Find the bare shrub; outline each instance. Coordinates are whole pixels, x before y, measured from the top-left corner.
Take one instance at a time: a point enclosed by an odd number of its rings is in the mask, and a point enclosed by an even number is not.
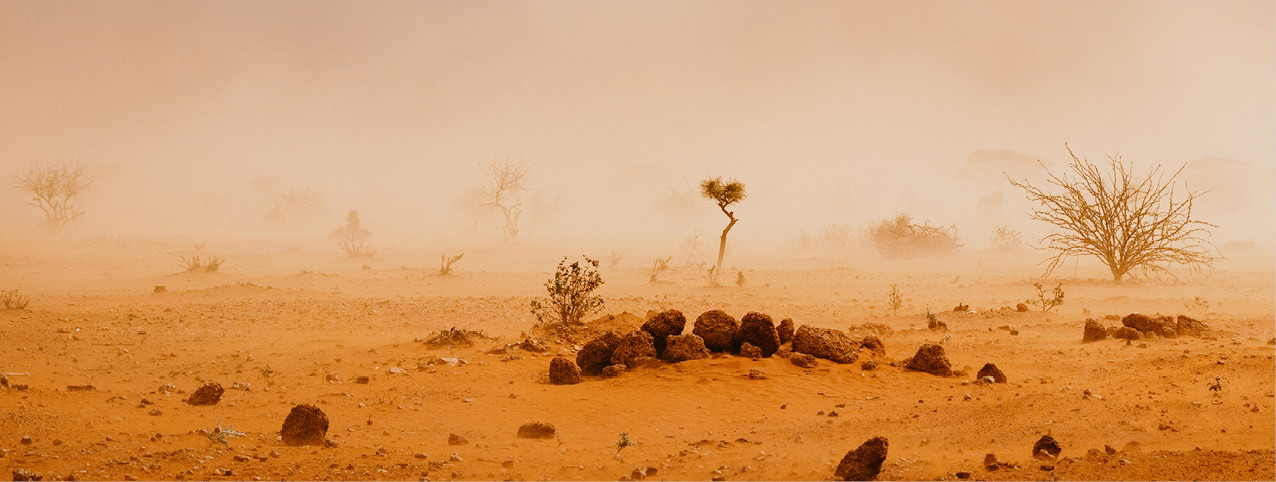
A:
[[[480,166],[484,174],[484,184],[479,188],[483,201],[480,206],[496,208],[501,211],[504,217],[503,233],[505,241],[516,239],[519,233],[519,218],[523,212],[522,203],[522,196],[527,190],[526,183],[530,168],[523,160],[514,161],[508,156],[504,159],[495,159]]]
[[[899,309],[902,307],[904,299],[902,293],[898,288],[897,284],[891,284],[891,289],[888,295],[888,304],[891,308],[894,314],[898,314]]]
[[[225,261],[224,257],[210,255],[206,256],[198,254],[192,255],[183,255],[179,256],[179,266],[183,268],[186,272],[204,271],[209,272],[217,272]]]
[[[1185,183],[1181,195],[1176,180],[1187,164],[1167,176],[1159,163],[1144,176],[1134,175],[1132,163],[1124,163],[1119,155],[1110,156],[1102,165],[1080,159],[1064,144],[1071,158],[1068,171],[1058,176],[1041,164],[1047,175],[1046,187],[1038,188],[1026,180],[1020,182],[1006,177],[1012,185],[1023,190],[1028,200],[1038,205],[1029,212],[1031,219],[1047,222],[1060,230],[1041,239],[1045,249],[1054,251],[1056,255],[1046,260],[1048,276],[1069,257],[1090,256],[1098,258],[1111,272],[1114,283],[1120,283],[1125,275],[1135,271],[1145,274],[1152,272],[1170,274],[1168,266],[1183,265],[1194,275],[1211,269],[1214,262],[1221,258],[1208,240],[1215,225],[1194,219],[1192,212],[1194,201],[1206,192],[1188,190]]]
[[[375,256],[376,250],[368,242],[357,240],[353,236],[348,236],[341,240],[337,241],[337,245],[345,252],[348,257],[353,258],[371,258]]]
[[[850,246],[852,239],[851,229],[848,225],[835,223],[824,226],[819,233],[818,241],[821,246],[830,249],[844,249]]]
[[[539,326],[548,327],[564,327],[581,324],[583,319],[602,308],[604,301],[601,297],[591,294],[604,283],[597,270],[599,261],[584,256],[584,262],[578,261],[567,264],[566,256],[558,265],[555,275],[545,283],[547,298],[543,300],[535,300],[531,302],[531,312],[537,318]]]
[[[454,270],[453,265],[463,257],[464,253],[460,254],[449,258],[446,254],[441,255],[441,262],[439,270],[439,274],[444,276],[452,274]]]
[[[1047,312],[1055,307],[1063,304],[1065,295],[1060,282],[1048,295],[1043,283],[1034,283],[1033,285],[1037,290],[1037,300],[1029,299],[1025,303],[1039,306],[1042,312]]]
[[[652,267],[649,277],[649,281],[653,283],[657,282],[659,274],[669,269],[669,262],[672,260],[673,256],[671,255],[665,258],[657,258],[653,260]]]
[[[29,298],[26,296],[19,293],[17,289],[12,290],[6,290],[0,291],[0,305],[2,305],[4,309],[19,310],[26,309],[29,303]]]
[[[310,185],[303,188],[293,188],[279,194],[276,198],[272,207],[266,215],[266,219],[272,222],[281,223],[311,218],[323,212],[328,207],[328,200],[325,192]]]
[[[613,269],[616,268],[623,259],[626,252],[622,250],[620,251],[612,250],[607,258],[608,266]]]
[[[989,244],[991,248],[996,251],[1016,251],[1022,248],[1024,244],[1022,238],[1022,234],[1008,225],[1003,225],[995,228],[990,238]]]
[[[693,229],[692,233],[682,239],[680,245],[681,251],[685,258],[685,266],[690,266],[701,251],[702,247],[702,241],[698,229]]]
[[[951,254],[961,246],[955,225],[944,228],[930,226],[926,223],[914,225],[912,216],[904,212],[891,219],[885,219],[871,226],[868,231],[874,245],[880,254],[887,257],[896,258],[923,255],[940,255]]]
[[[715,272],[721,272],[723,259],[725,254],[728,233],[738,221],[733,211],[728,211],[727,207],[746,198],[745,185],[733,179],[729,181],[723,181],[721,177],[704,179],[700,184],[702,196],[714,201],[730,221],[721,233],[719,250]]]
[[[40,208],[45,216],[45,226],[56,231],[85,213],[75,208],[77,197],[81,194],[92,184],[93,180],[86,172],[87,166],[81,163],[62,162],[48,166],[34,164],[25,171],[14,178],[13,186],[17,191],[33,196],[28,205]]]

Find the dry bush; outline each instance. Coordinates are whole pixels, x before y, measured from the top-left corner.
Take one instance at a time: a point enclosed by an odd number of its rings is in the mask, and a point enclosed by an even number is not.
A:
[[[649,275],[649,281],[653,283],[657,282],[659,274],[669,269],[669,262],[672,260],[673,256],[671,255],[665,258],[657,258],[653,260],[652,269]]]
[[[584,256],[584,262],[578,261],[567,264],[566,256],[558,265],[555,275],[544,284],[548,297],[543,300],[535,300],[531,302],[531,310],[541,327],[562,327],[581,324],[583,319],[602,308],[604,301],[601,297],[591,294],[604,283],[597,269],[599,264],[597,260]]]
[[[1037,290],[1037,299],[1029,299],[1025,303],[1040,306],[1042,313],[1047,312],[1055,307],[1063,304],[1065,294],[1062,288],[1062,283],[1057,284],[1055,288],[1048,295],[1043,283],[1032,283]]]
[[[360,216],[358,210],[348,210],[346,224],[334,229],[328,237],[339,240],[348,238],[357,241],[361,241],[365,240],[371,236],[369,231],[361,227]]]
[[[206,256],[198,254],[188,256],[184,255],[179,256],[179,265],[187,272],[203,271],[210,272],[217,272],[225,261],[224,257],[210,255]]]
[[[615,269],[623,259],[626,252],[622,250],[620,251],[612,250],[607,259],[609,268]]]
[[[698,229],[693,229],[692,233],[685,237],[680,243],[680,247],[686,260],[684,266],[690,266],[698,256],[702,248],[702,243]]]
[[[5,309],[19,310],[26,309],[29,303],[29,298],[26,296],[19,293],[17,289],[12,290],[0,291],[0,304]]]
[[[1180,195],[1176,179],[1186,165],[1166,177],[1159,163],[1144,176],[1132,174],[1133,165],[1122,162],[1119,155],[1111,156],[1101,165],[1077,157],[1065,143],[1071,159],[1068,172],[1057,175],[1046,169],[1047,179],[1045,188],[1036,187],[1026,180],[1019,182],[1007,178],[1012,185],[1023,190],[1028,200],[1038,205],[1029,214],[1032,219],[1047,222],[1060,230],[1041,239],[1045,248],[1056,252],[1048,261],[1047,274],[1051,273],[1069,257],[1094,256],[1110,269],[1115,284],[1132,271],[1171,274],[1167,267],[1176,264],[1187,267],[1193,275],[1210,269],[1219,258],[1208,239],[1215,225],[1194,219],[1192,212],[1194,201],[1205,193],[1184,188]]]
[[[348,257],[353,258],[370,258],[375,257],[376,249],[372,248],[370,244],[364,241],[357,240],[353,237],[347,237],[337,242],[337,245],[345,252]]]
[[[94,182],[86,172],[87,165],[61,162],[50,166],[33,165],[14,178],[13,186],[16,190],[33,196],[28,205],[40,208],[44,214],[46,226],[53,230],[58,230],[84,213],[75,208],[76,198]]]
[[[278,195],[272,207],[266,216],[267,220],[277,223],[286,223],[292,221],[310,218],[323,212],[328,207],[328,200],[325,192],[307,185],[305,188],[296,188],[290,189]]]
[[[1008,225],[1003,225],[996,227],[991,236],[989,243],[992,250],[999,251],[1016,251],[1022,248],[1024,244],[1022,238],[1022,234]]]
[[[454,270],[453,265],[463,257],[464,253],[460,254],[449,258],[446,254],[441,255],[441,262],[439,272],[440,275],[448,275],[452,274]]]
[[[891,284],[891,290],[888,294],[888,304],[891,308],[894,314],[898,314],[899,309],[903,306],[904,299],[902,293],[898,288],[898,284]]]
[[[818,239],[819,244],[824,247],[830,249],[844,249],[850,246],[852,239],[851,229],[848,225],[842,224],[829,224],[821,229]]]
[[[527,190],[526,183],[530,168],[523,160],[514,161],[508,156],[504,159],[495,159],[480,166],[484,174],[484,184],[479,188],[483,201],[479,207],[493,207],[499,209],[504,217],[503,234],[506,241],[516,239],[519,233],[519,218],[523,212],[522,203],[522,195]]]
[[[904,212],[891,219],[885,219],[871,226],[868,230],[868,234],[879,253],[886,257],[895,258],[925,255],[942,255],[951,254],[961,246],[955,224],[945,228],[930,226],[926,223],[914,225],[912,216]]]

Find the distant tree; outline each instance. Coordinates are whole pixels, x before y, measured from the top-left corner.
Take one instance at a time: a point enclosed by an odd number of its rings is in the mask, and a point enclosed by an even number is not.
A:
[[[1188,190],[1184,184],[1182,195],[1178,193],[1176,179],[1186,165],[1166,177],[1159,164],[1142,177],[1132,174],[1133,165],[1122,162],[1120,155],[1110,156],[1102,166],[1078,157],[1064,144],[1072,160],[1069,165],[1073,177],[1066,173],[1058,176],[1047,169],[1047,186],[1039,188],[1026,181],[1018,182],[1006,176],[1010,183],[1024,191],[1028,200],[1038,205],[1029,212],[1031,219],[1048,222],[1060,230],[1041,239],[1045,248],[1056,253],[1048,262],[1047,275],[1057,268],[1067,257],[1094,256],[1110,269],[1114,283],[1120,283],[1125,275],[1133,271],[1169,273],[1168,266],[1175,264],[1186,266],[1193,274],[1210,269],[1219,257],[1214,256],[1213,246],[1207,239],[1215,225],[1195,219],[1192,214],[1193,202],[1205,192]],[[1046,191],[1052,187],[1058,191]]]
[[[728,217],[729,222],[722,232],[720,239],[720,245],[715,272],[721,272],[728,234],[738,220],[734,215],[734,211],[728,211],[727,207],[746,198],[745,185],[733,179],[727,182],[723,181],[721,177],[704,179],[700,184],[702,196],[716,202],[721,211]]]
[[[85,213],[75,208],[76,198],[93,183],[93,179],[86,173],[87,165],[80,163],[61,162],[53,165],[33,165],[14,179],[13,186],[17,191],[32,195],[32,200],[27,204],[41,209],[45,217],[45,223],[48,228],[56,231]]]
[[[480,207],[493,207],[499,209],[503,214],[505,221],[503,228],[504,237],[506,241],[516,239],[519,233],[519,216],[523,213],[522,202],[522,194],[527,190],[526,183],[530,168],[523,160],[514,161],[508,156],[504,159],[496,159],[481,165],[485,178],[484,184],[479,188],[484,198]]]
[[[312,219],[317,215],[325,211],[328,206],[328,198],[326,193],[322,190],[308,185],[304,188],[293,188],[280,193],[276,198],[270,211],[266,214],[265,219],[273,223],[282,224],[301,220]]]

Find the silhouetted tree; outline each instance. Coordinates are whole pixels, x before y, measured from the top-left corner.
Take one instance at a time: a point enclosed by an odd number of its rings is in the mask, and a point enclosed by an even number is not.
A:
[[[481,166],[485,176],[485,183],[481,189],[485,200],[480,206],[485,207],[494,207],[500,209],[505,219],[503,230],[505,241],[516,239],[519,233],[518,220],[523,211],[522,206],[522,193],[526,191],[526,179],[530,169],[522,160],[516,161],[507,156],[504,160],[496,159]]]
[[[715,273],[721,273],[728,233],[738,221],[733,211],[728,211],[727,207],[746,198],[745,188],[743,184],[733,179],[727,182],[722,181],[721,177],[705,179],[701,184],[701,193],[704,197],[715,201],[720,209],[728,218],[729,222],[722,232],[720,239],[720,244]]]
[[[93,181],[86,172],[87,165],[65,162],[61,162],[50,166],[33,165],[14,179],[13,187],[20,192],[29,194],[34,197],[26,204],[40,208],[45,216],[46,227],[56,231],[85,213],[74,208],[76,199]]]

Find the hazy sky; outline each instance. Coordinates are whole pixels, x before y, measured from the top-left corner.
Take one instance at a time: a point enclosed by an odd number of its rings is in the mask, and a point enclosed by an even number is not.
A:
[[[714,174],[744,180],[753,196],[738,208],[740,239],[780,241],[831,222],[862,223],[903,209],[940,224],[959,223],[979,246],[987,235],[972,224],[977,200],[999,189],[1005,191],[1005,219],[1032,231],[1000,171],[1037,177],[1036,158],[1060,167],[1065,144],[1094,159],[1117,151],[1140,166],[1202,161],[1190,171],[1195,186],[1214,187],[1218,195],[1202,213],[1250,217],[1218,220],[1221,239],[1271,239],[1276,225],[1276,8],[1272,1],[1184,2],[521,2],[65,2],[0,0],[0,175],[7,179],[30,163],[70,159],[91,163],[98,177],[79,230],[106,233],[269,235],[273,229],[262,220],[276,191],[309,185],[326,191],[330,202],[319,236],[342,221],[346,208],[360,208],[367,228],[386,237],[499,239],[495,220],[473,221],[458,201],[479,178],[477,163],[510,153],[533,163],[532,191],[541,201],[524,232],[530,241],[570,236],[674,241],[690,229],[721,230],[721,214],[707,201],[698,217],[671,219],[653,207],[664,190]],[[34,225],[39,214],[10,189],[0,195],[0,224]]]

